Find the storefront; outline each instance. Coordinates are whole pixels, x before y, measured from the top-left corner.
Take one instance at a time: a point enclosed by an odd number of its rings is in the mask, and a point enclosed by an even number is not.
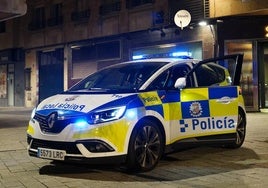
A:
[[[246,105],[247,111],[258,111],[263,110],[268,108],[268,64],[268,38],[265,37],[265,28],[268,26],[267,17],[252,16],[250,17],[246,17],[236,18],[224,20],[222,24],[218,26],[218,34],[219,40],[220,54],[225,54],[244,53],[244,60],[242,68],[241,82],[241,86]]]
[[[260,74],[259,76],[260,80],[259,84],[260,90],[260,95],[259,93],[260,99],[260,107],[263,108],[267,108],[268,110],[268,41],[264,41],[266,42],[259,42],[258,45],[257,50],[259,53],[258,57],[260,64]]]
[[[24,64],[23,51],[20,49],[8,49],[10,50],[6,50],[0,51],[0,106],[24,106],[24,85],[25,87],[24,78]]]

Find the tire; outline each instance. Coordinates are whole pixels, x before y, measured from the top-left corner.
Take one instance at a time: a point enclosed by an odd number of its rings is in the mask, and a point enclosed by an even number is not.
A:
[[[236,138],[234,142],[230,144],[228,144],[224,147],[230,148],[234,148],[233,149],[241,147],[244,142],[246,134],[246,117],[242,110],[240,109],[239,109],[237,125],[236,132]]]
[[[163,137],[161,132],[158,126],[155,125],[152,121],[148,120],[143,120],[142,123],[138,124],[135,128],[132,134],[130,139],[127,160],[127,165],[128,169],[136,171],[143,171],[141,172],[152,170],[157,164],[163,153],[164,144],[163,141]]]

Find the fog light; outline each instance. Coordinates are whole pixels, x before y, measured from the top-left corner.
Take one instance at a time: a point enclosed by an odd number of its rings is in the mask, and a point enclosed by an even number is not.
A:
[[[99,140],[96,140],[92,141],[86,141],[81,143],[89,150],[89,151],[93,153],[102,152],[110,152],[115,151],[111,146],[104,142]]]
[[[96,147],[96,151],[99,152],[106,152],[107,150],[107,149],[104,145],[100,144],[97,144]]]

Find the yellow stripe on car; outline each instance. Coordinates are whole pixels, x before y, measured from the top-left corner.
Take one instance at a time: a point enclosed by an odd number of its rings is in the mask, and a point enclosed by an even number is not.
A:
[[[181,100],[182,102],[193,101],[203,100],[207,100],[209,95],[208,94],[208,88],[201,88],[197,89],[195,88],[191,89],[192,88],[188,89],[181,90]]]
[[[129,129],[128,121],[127,123],[123,118],[123,120],[115,122],[113,122],[104,126],[97,127],[86,131],[84,132],[78,132],[74,133],[73,138],[76,139],[89,139],[95,138],[107,140],[114,145],[115,145],[117,152],[123,152],[125,144],[126,137]]]
[[[158,93],[154,91],[155,92],[148,92],[140,93],[139,95],[142,100],[144,104],[144,106],[149,106],[162,104],[162,102],[158,95]]]
[[[168,121],[173,120],[177,120],[182,119],[181,107],[181,103],[179,102],[176,102],[172,103],[167,103],[163,104],[164,114],[164,119]]]
[[[214,100],[209,100],[209,106],[213,106],[215,110],[210,110],[210,116],[213,117],[227,115],[234,115],[238,114],[238,110],[237,107],[238,103],[237,99],[230,99],[230,102],[226,102],[226,105],[221,104],[225,102],[221,101],[220,101],[216,99],[212,99]]]

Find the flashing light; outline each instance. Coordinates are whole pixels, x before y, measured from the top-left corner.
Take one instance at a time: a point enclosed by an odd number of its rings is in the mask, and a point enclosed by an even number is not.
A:
[[[131,57],[133,58],[131,59],[136,60],[144,58],[143,57],[143,55],[135,55]]]
[[[137,114],[136,110],[132,109],[128,110],[126,113],[126,117],[130,119],[132,119],[136,117],[137,115]]]
[[[174,57],[187,56],[191,57],[192,55],[192,53],[190,52],[173,52],[172,55]]]
[[[132,59],[135,60],[145,59],[156,58],[175,58],[173,57],[184,59],[190,59],[192,57],[192,53],[191,52],[183,51],[181,52],[171,52],[167,53],[153,54],[136,55],[132,56]]]
[[[78,119],[75,123],[75,125],[76,127],[82,129],[80,128],[85,128],[88,124],[86,120],[87,119]]]

